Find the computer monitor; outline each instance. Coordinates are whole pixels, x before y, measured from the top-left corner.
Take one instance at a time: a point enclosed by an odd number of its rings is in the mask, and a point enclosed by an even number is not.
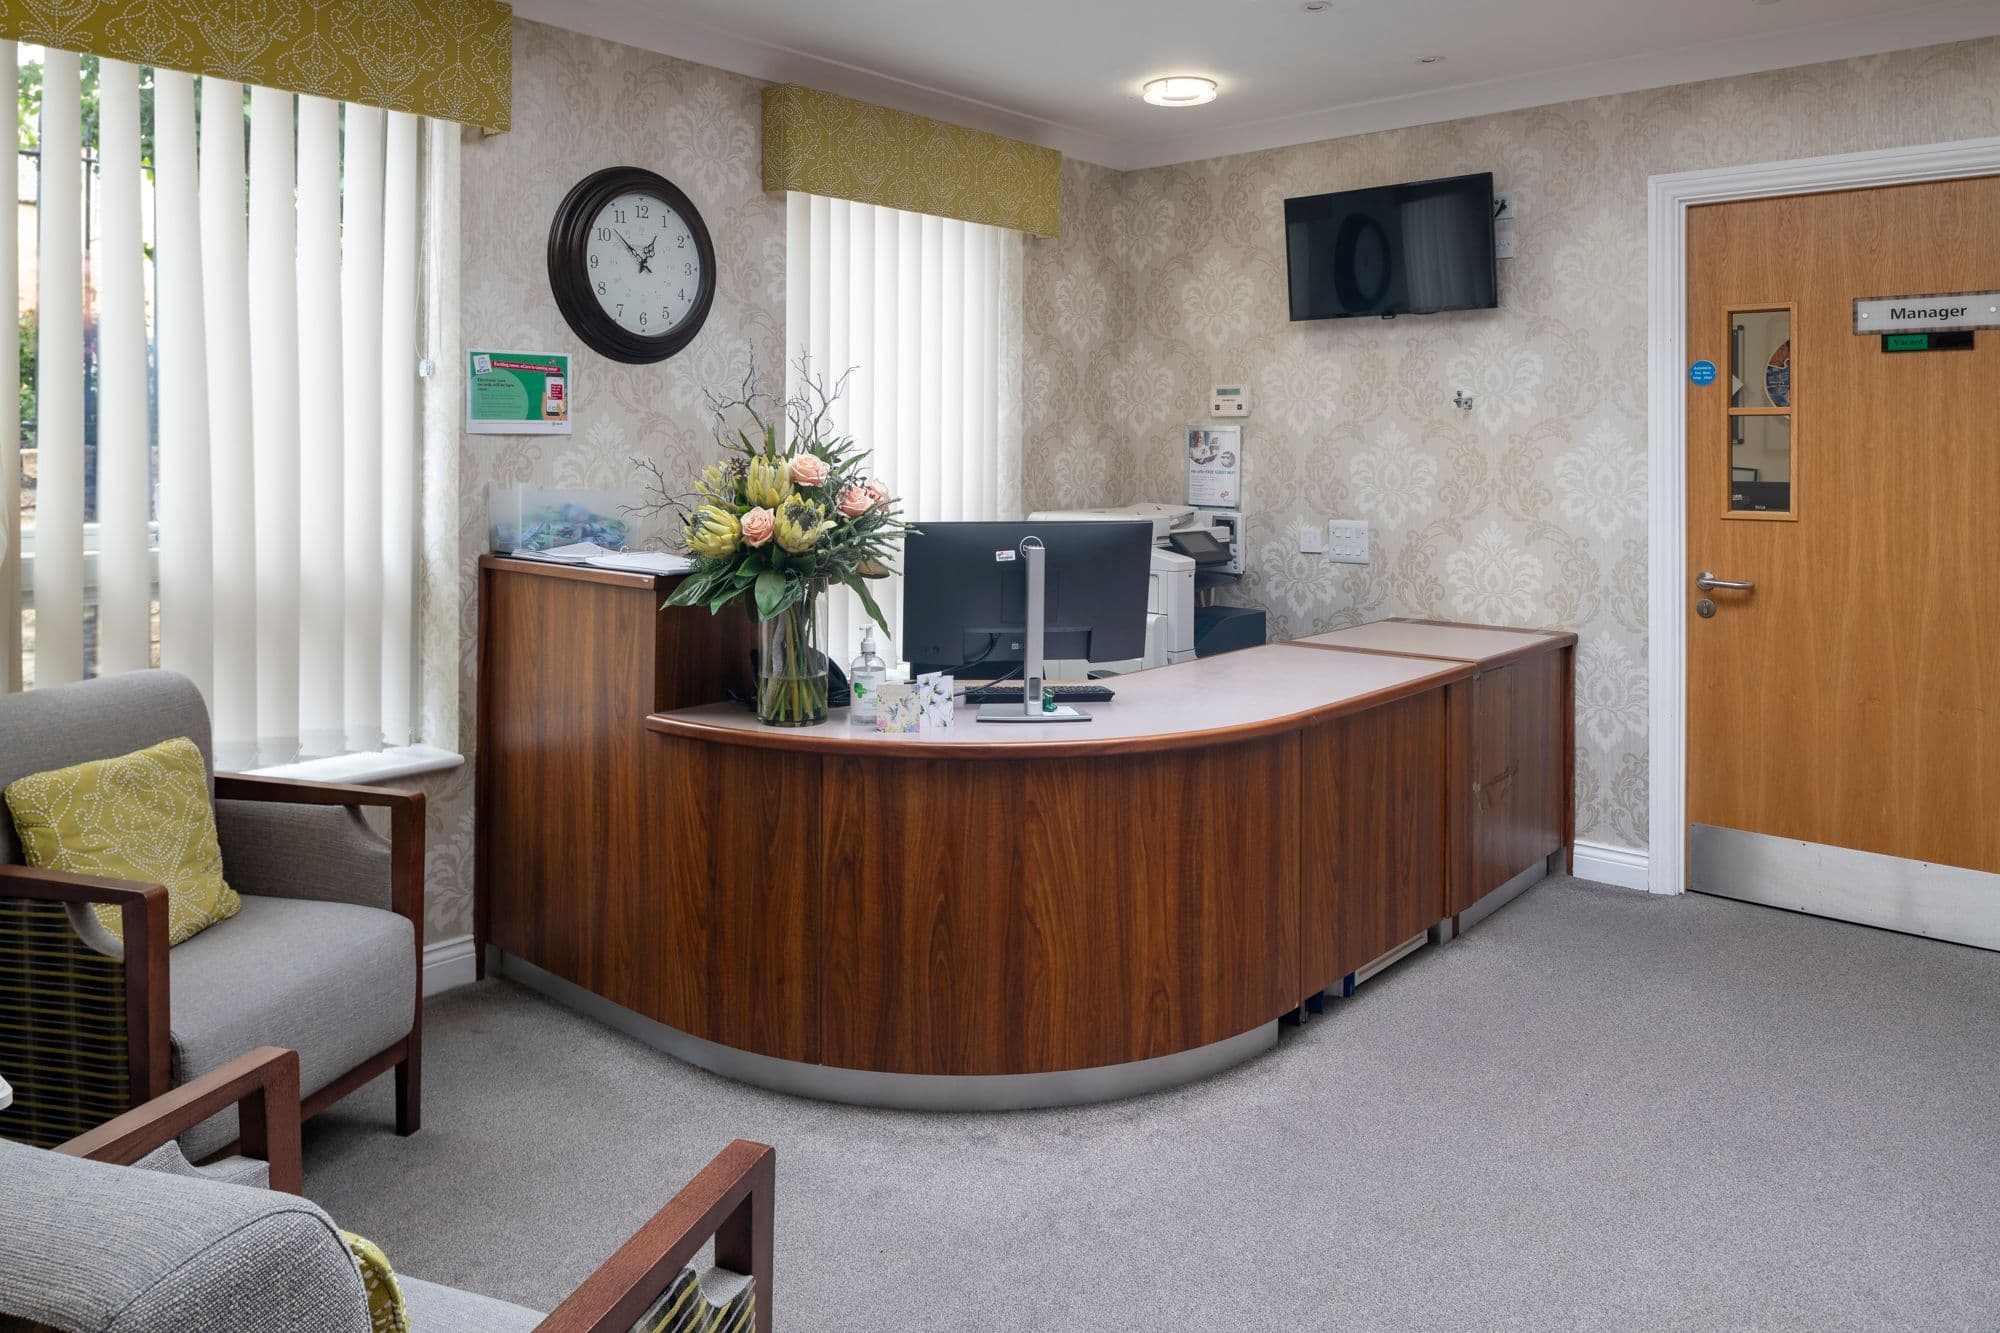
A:
[[[1026,647],[1026,563],[1019,553],[1023,539],[1038,536],[1045,550],[1045,657],[1108,661],[1144,656],[1154,526],[1142,521],[916,522],[919,531],[906,538],[902,653],[917,671],[958,671],[972,679],[1000,678],[1019,668]]]

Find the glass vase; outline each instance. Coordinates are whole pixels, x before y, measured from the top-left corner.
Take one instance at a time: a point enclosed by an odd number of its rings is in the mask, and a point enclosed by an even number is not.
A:
[[[824,722],[828,713],[827,599],[823,588],[815,589],[772,619],[759,622],[758,713],[761,722],[774,726],[808,726]]]

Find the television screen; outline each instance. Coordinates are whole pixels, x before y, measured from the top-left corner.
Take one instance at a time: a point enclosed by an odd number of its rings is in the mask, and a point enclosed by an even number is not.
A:
[[[1494,192],[1491,172],[1446,179],[1288,199],[1285,204],[1291,320],[1378,316],[1496,307],[1498,289],[1494,237]]]

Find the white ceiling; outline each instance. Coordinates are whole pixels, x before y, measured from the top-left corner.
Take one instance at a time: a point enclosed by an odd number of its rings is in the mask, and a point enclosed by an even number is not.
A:
[[[1322,13],[1305,13],[1299,0],[632,0],[515,0],[518,15],[754,76],[798,82],[1025,138],[1100,164],[1129,169],[1670,84],[2000,34],[2000,0],[1332,0]],[[1219,80],[1222,96],[1205,107],[1164,109],[1140,101],[1139,85],[1149,77],[1200,73]]]

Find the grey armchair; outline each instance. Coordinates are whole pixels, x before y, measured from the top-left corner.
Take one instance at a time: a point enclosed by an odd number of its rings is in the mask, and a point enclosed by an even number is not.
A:
[[[300,1182],[298,1059],[292,1052],[265,1048],[253,1052],[52,1152],[0,1141],[0,1327],[12,1317],[38,1326],[106,1333],[195,1328],[207,1333],[262,1333],[306,1329],[321,1333],[369,1333],[366,1292],[340,1232],[324,1212],[295,1194]],[[421,1333],[626,1333],[713,1238],[716,1265],[750,1278],[757,1333],[769,1333],[775,1155],[768,1146],[738,1140],[727,1147],[549,1316],[502,1301],[399,1274],[411,1327]],[[193,1168],[175,1150],[174,1137],[226,1104],[241,1104],[245,1155]]]
[[[414,1133],[420,1122],[424,803],[422,793],[220,774],[212,778],[224,876],[241,897],[241,911],[169,950],[164,888],[28,869],[10,820],[0,811],[0,1062],[14,1088],[14,1104],[0,1113],[0,1137],[51,1147],[263,1045],[298,1051],[304,1115],[316,1113],[387,1070],[395,1070],[397,1132]],[[182,735],[193,741],[212,770],[209,718],[198,691],[177,673],[148,670],[0,697],[0,786],[27,774],[123,754]],[[181,1148],[195,1161],[221,1153],[238,1137],[236,1112],[231,1107],[185,1131]],[[121,908],[123,946],[95,926],[89,904],[112,903]],[[366,824],[362,807],[385,808],[391,829],[386,840]]]

